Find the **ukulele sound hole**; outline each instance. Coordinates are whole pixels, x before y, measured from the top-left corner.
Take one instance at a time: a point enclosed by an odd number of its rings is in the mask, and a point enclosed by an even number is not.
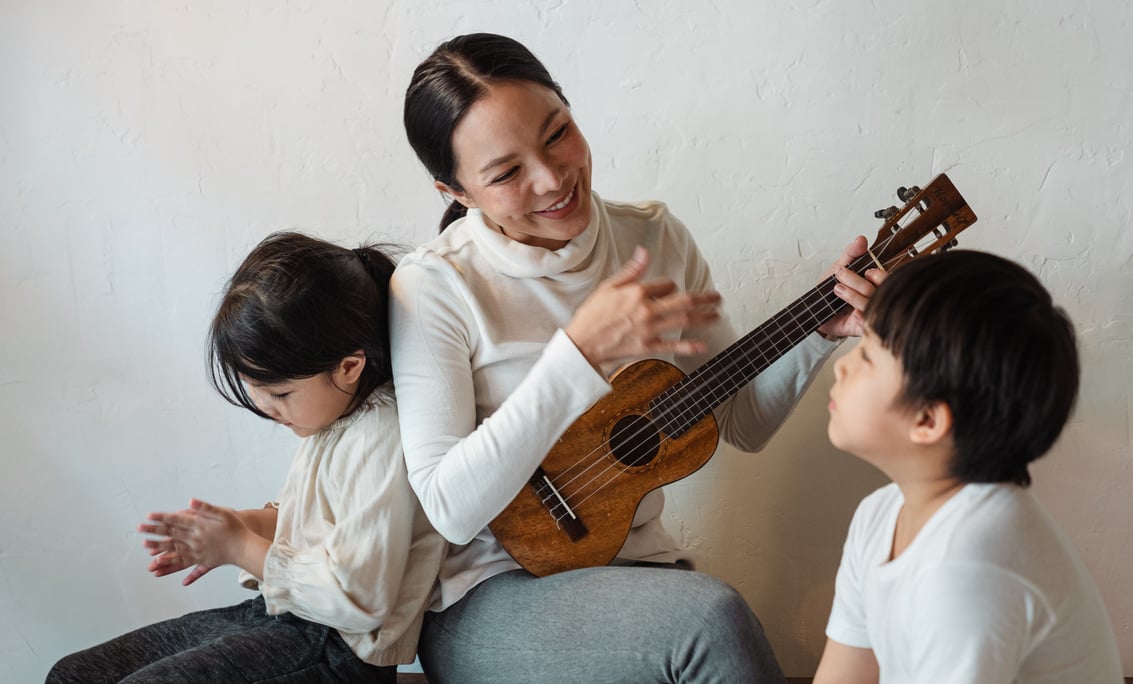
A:
[[[615,424],[610,435],[611,450],[618,462],[627,467],[639,467],[648,465],[656,456],[660,447],[660,434],[649,419],[638,414],[620,418]]]

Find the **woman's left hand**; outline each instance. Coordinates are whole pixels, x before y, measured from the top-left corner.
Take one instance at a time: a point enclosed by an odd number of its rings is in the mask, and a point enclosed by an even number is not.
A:
[[[838,282],[835,286],[834,293],[849,304],[851,308],[839,314],[819,327],[819,332],[829,337],[862,336],[864,325],[863,312],[877,285],[884,281],[888,274],[880,268],[867,269],[863,277],[847,267],[853,260],[866,253],[868,242],[864,236],[858,236],[847,247],[843,254],[828,271],[823,274],[822,279],[833,275]]]

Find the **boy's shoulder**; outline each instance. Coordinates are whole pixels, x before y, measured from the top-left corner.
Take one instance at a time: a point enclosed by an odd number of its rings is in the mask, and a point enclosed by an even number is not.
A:
[[[854,514],[851,528],[866,528],[871,529],[884,524],[887,517],[895,515],[903,504],[904,499],[900,489],[896,483],[889,483],[866,496],[859,503]]]

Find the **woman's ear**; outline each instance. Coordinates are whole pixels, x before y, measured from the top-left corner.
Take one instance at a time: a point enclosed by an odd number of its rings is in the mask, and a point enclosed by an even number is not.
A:
[[[453,199],[467,208],[476,208],[476,204],[465,192],[456,189],[438,180],[434,180],[434,187],[440,192],[449,196]]]
[[[358,382],[366,364],[366,356],[363,350],[360,349],[355,352],[343,358],[335,372],[336,379],[347,385],[352,385]]]
[[[950,407],[944,401],[935,401],[927,404],[915,412],[915,419],[910,432],[910,439],[914,444],[928,445],[935,444],[948,437],[951,433],[953,419]]]

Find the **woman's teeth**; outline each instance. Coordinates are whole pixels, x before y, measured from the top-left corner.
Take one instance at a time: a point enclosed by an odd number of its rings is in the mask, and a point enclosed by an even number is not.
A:
[[[573,188],[570,193],[565,199],[558,203],[542,211],[551,212],[557,211],[567,206],[573,198],[574,192]]]

